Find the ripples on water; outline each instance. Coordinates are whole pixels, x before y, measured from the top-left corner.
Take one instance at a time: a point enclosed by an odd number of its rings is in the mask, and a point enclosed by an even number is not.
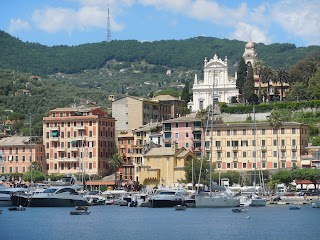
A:
[[[0,208],[4,211],[0,216],[0,240],[7,240],[50,240],[65,239],[69,240],[132,239],[140,240],[149,239],[154,240],[163,239],[167,240],[174,239],[199,239],[203,240],[210,239],[278,239],[285,240],[304,239],[313,240],[320,239],[319,225],[320,219],[320,209],[315,209],[308,205],[303,205],[300,210],[289,210],[288,206],[270,206],[258,208],[251,208],[245,213],[233,213],[230,208],[216,209],[201,209],[191,208],[184,211],[177,211],[172,208],[137,208],[114,206],[91,206],[91,215],[77,216],[68,214],[74,208],[28,208],[23,212],[10,212],[5,208]]]

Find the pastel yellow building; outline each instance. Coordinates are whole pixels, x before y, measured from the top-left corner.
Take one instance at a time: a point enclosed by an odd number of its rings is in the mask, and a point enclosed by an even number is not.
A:
[[[309,140],[308,125],[292,122],[283,122],[279,129],[275,129],[270,126],[268,122],[260,122],[256,124],[256,131],[253,123],[241,123],[219,124],[214,124],[212,135],[212,159],[218,170],[227,171],[225,170],[247,171],[259,168],[266,170],[291,168],[296,167],[301,167],[301,156],[305,154]],[[210,152],[210,131],[208,130],[205,137],[205,151],[208,156]]]
[[[144,154],[144,163],[139,167],[139,182],[145,186],[153,187],[158,186],[172,186],[176,184],[181,180],[185,180],[185,173],[184,168],[187,161],[191,161],[195,156],[193,153],[183,148],[177,149],[174,145],[173,147],[169,147],[151,148],[148,152]]]

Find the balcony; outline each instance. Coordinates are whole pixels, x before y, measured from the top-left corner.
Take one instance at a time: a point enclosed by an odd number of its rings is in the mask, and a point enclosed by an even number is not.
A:
[[[171,138],[165,138],[162,140],[166,143],[171,142]]]
[[[267,157],[261,157],[261,161],[267,161]]]
[[[76,158],[58,158],[57,161],[60,162],[78,162],[80,161]]]
[[[205,146],[205,150],[210,150],[210,146]]]
[[[191,139],[195,142],[201,141],[201,137],[194,137]]]
[[[261,148],[262,151],[266,151],[267,149],[268,148],[264,145],[262,145]]]
[[[220,146],[216,146],[216,150],[218,151],[222,151],[222,147]]]
[[[222,161],[222,158],[221,157],[217,157],[217,161]]]
[[[297,150],[297,145],[293,145],[291,146],[292,150]]]
[[[50,136],[50,141],[59,141],[59,137],[56,137]]]
[[[75,152],[73,151],[78,151],[78,147],[70,147],[69,150]]]
[[[233,146],[232,149],[233,147],[233,151],[238,151],[238,146]]]
[[[234,156],[233,159],[233,161],[238,161],[238,156]]]
[[[85,126],[75,126],[75,129],[80,130],[85,130]]]
[[[58,147],[55,149],[59,152],[65,152],[66,150],[66,148],[64,147]]]
[[[285,145],[281,145],[280,149],[281,147],[281,150],[285,150],[286,148],[286,146]]]
[[[163,130],[165,132],[171,132],[171,127],[164,127]]]
[[[280,157],[281,161],[285,161],[286,159],[286,157],[284,156],[282,156]]]
[[[59,129],[59,127],[58,126],[52,126],[54,127],[49,127],[47,128],[51,131],[58,131]]]

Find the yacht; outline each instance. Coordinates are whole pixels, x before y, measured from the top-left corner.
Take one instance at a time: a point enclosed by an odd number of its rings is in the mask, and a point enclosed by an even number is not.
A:
[[[11,206],[11,195],[14,194],[20,193],[24,193],[29,189],[25,188],[14,188],[1,186],[0,189],[0,207],[7,207]]]
[[[150,206],[154,208],[171,207],[173,207],[177,205],[184,205],[185,203],[185,191],[184,189],[176,188],[170,189],[172,188],[164,188],[166,189],[160,188],[162,189],[158,189],[154,195],[150,197],[149,202]]]
[[[240,205],[242,206],[246,206],[257,207],[266,206],[267,200],[267,198],[261,197],[255,194],[252,194],[248,195],[242,195],[240,198]]]
[[[87,198],[84,196],[79,194],[78,189],[74,186],[52,186],[40,193],[34,194],[16,194],[12,195],[11,200],[13,206],[36,207],[66,207],[85,206],[89,205]]]
[[[319,199],[314,201],[311,203],[311,206],[314,208],[320,208],[320,200]]]

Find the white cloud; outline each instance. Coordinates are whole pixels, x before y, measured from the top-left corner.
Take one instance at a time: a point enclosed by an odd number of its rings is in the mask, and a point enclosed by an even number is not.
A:
[[[26,31],[31,29],[31,28],[30,24],[26,21],[24,21],[19,18],[17,19],[10,19],[9,27],[8,32],[11,33],[15,33],[19,31]]]
[[[42,30],[49,33],[55,33],[61,31],[67,31],[69,34],[76,30],[84,31],[93,28],[107,28],[107,2],[104,0],[81,0],[79,8],[75,9],[63,8],[52,8],[48,7],[43,9],[39,9],[35,10],[32,16],[32,19],[37,27]],[[115,20],[115,16],[122,13],[124,8],[132,5],[133,0],[110,0],[109,5],[112,10],[109,15],[110,19],[110,25],[112,31],[120,31],[123,29],[123,25],[119,23]]]
[[[300,37],[309,44],[320,44],[320,29],[319,25],[320,21],[319,8],[319,0],[298,1],[292,0],[284,0],[277,3],[273,6],[272,19],[277,23],[291,35],[291,36]]]
[[[251,25],[246,23],[240,22],[237,25],[236,23],[236,28],[235,32],[231,35],[231,38],[233,38],[244,41],[249,41],[250,37],[254,42],[260,43],[261,42],[267,44],[271,42],[269,38],[267,37],[265,32],[264,32],[256,26]]]

